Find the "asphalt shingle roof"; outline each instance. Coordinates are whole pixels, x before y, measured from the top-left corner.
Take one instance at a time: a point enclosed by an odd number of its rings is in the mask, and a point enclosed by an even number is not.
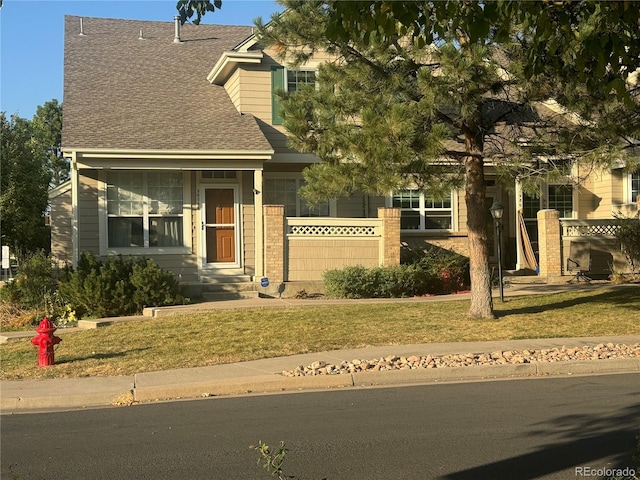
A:
[[[79,150],[93,148],[139,150],[244,150],[263,151],[272,149],[253,116],[238,113],[223,86],[210,85],[206,77],[220,56],[251,35],[251,27],[185,24],[181,28],[182,44],[174,43],[174,23],[92,18],[83,18],[84,35],[80,35],[80,17],[66,16],[65,28],[63,148]],[[141,29],[144,39],[138,39]]]

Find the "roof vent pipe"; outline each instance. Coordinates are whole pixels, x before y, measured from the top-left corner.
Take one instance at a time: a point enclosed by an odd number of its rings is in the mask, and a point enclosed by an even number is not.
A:
[[[180,17],[178,16],[174,16],[175,32],[175,36],[173,42],[176,43],[180,43],[182,42],[180,36]]]
[[[139,33],[138,39],[141,40],[145,39],[144,38],[143,34],[143,30],[141,29],[140,28]]]
[[[83,18],[80,18],[80,31],[79,35],[81,36],[85,36],[83,25]]]

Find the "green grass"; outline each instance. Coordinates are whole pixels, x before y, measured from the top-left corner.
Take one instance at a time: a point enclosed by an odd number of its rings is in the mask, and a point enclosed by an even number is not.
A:
[[[121,324],[99,329],[65,334],[56,351],[56,367],[37,368],[36,349],[28,340],[0,345],[1,369],[0,378],[7,379],[121,375],[175,368],[202,366],[337,349],[385,345],[439,342],[460,342],[510,339],[640,334],[640,287],[619,287],[549,295],[539,295],[507,298],[505,303],[495,302],[497,320],[478,320],[467,318],[468,301],[365,304],[274,309],[232,310],[202,314],[167,317]]]

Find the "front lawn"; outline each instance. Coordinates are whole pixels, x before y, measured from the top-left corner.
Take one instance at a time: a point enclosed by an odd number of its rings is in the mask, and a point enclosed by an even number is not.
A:
[[[392,303],[269,309],[235,310],[145,320],[63,335],[63,341],[56,349],[56,367],[37,368],[37,350],[28,340],[0,345],[1,379],[123,375],[168,369],[212,365],[272,357],[339,349],[382,345],[534,338],[640,334],[640,288],[631,286],[565,293],[507,298],[504,304],[496,301],[497,320],[475,320],[467,318],[468,301],[456,301],[420,303]]]

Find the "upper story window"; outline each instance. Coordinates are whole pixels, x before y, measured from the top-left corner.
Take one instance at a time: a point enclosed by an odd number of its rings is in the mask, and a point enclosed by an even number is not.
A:
[[[283,120],[280,114],[280,99],[276,92],[283,91],[291,92],[295,91],[305,84],[316,85],[316,72],[313,70],[288,70],[281,66],[275,65],[271,67],[272,125],[282,125]]]
[[[330,216],[330,202],[322,202],[313,207],[306,202],[299,194],[299,188],[304,185],[304,179],[300,178],[280,177],[265,178],[263,185],[263,191],[264,195],[263,204],[285,205],[285,217],[307,217]]]
[[[182,172],[109,172],[106,178],[107,248],[141,248],[184,247],[184,198],[183,176]]]
[[[293,92],[299,89],[301,85],[307,84],[315,86],[316,82],[316,75],[315,71],[305,70],[287,70],[287,92]]]
[[[453,217],[452,200],[451,196],[442,200],[438,200],[427,197],[422,193],[417,190],[412,189],[399,192],[393,195],[391,205],[401,209],[401,230],[453,230]]]

